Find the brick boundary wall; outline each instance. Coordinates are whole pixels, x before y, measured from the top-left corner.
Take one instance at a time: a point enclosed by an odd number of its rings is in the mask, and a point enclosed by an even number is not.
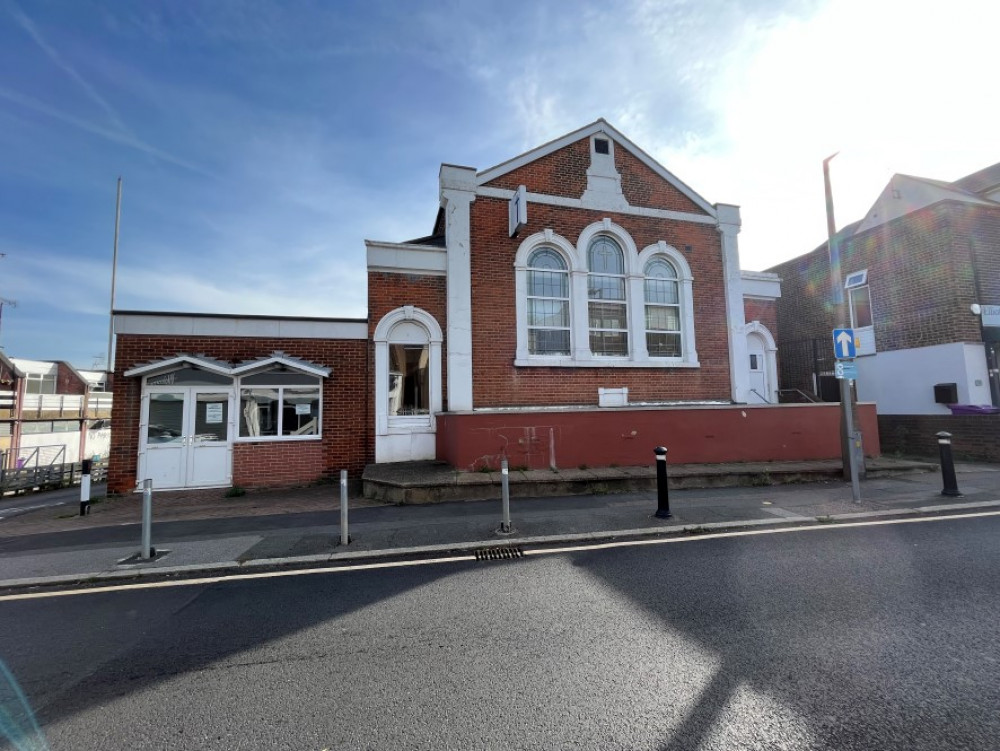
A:
[[[511,466],[547,470],[553,457],[559,468],[649,465],[655,445],[668,446],[670,463],[712,463],[827,460],[840,458],[840,404],[799,404],[791,405],[740,405],[649,407],[598,409],[509,411],[440,414],[438,418],[437,457],[464,471],[498,467],[502,456],[507,456]],[[865,436],[865,455],[875,457],[881,455],[874,403],[858,404],[858,425]]]
[[[936,459],[940,456],[936,433],[942,431],[951,432],[953,456],[958,459],[992,462],[1000,462],[1000,415],[878,415],[878,421],[882,452],[926,457]]]

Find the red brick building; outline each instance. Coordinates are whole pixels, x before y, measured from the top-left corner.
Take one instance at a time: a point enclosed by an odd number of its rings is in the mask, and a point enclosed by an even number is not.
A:
[[[997,367],[997,348],[1000,341],[1000,163],[951,183],[895,174],[864,218],[844,228],[837,235],[842,271],[843,294],[857,342],[858,398],[877,404],[883,447],[910,453],[934,454],[937,449],[934,434],[950,420],[952,405],[996,406],[1000,401],[1000,372]],[[833,374],[831,331],[836,324],[827,245],[769,270],[782,277],[783,294],[777,307],[782,388],[797,389],[834,399]],[[996,459],[1000,419],[993,415],[970,431],[967,420],[955,420],[970,440],[986,432],[993,437],[991,454],[962,449],[962,455]]]
[[[949,414],[948,403],[987,405],[998,402],[996,349],[1000,334],[1000,195],[1000,164],[952,183],[895,175],[864,218],[838,232],[844,296],[857,341],[858,393],[862,400],[877,402],[879,414]],[[783,292],[778,307],[783,386],[820,394],[819,379],[833,375],[831,332],[835,325],[827,244],[769,270],[781,276]],[[938,384],[950,384],[947,389],[934,391]]]
[[[168,473],[167,486],[288,484],[328,477],[341,468],[357,473],[366,463],[437,459],[465,468],[496,464],[505,455],[513,466],[535,467],[649,463],[652,447],[665,442],[689,462],[838,456],[836,428],[829,437],[803,435],[801,415],[777,407],[777,361],[774,337],[779,281],[775,274],[740,273],[738,252],[739,208],[709,203],[603,120],[599,121],[487,170],[443,165],[440,172],[440,208],[430,235],[406,243],[367,241],[369,308],[367,321],[118,313],[116,427],[112,490],[123,490],[158,466]],[[162,455],[176,454],[176,467]]]

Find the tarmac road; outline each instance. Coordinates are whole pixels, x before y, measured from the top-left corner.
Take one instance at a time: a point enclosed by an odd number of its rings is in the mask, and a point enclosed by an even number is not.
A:
[[[999,516],[790,531],[534,555],[493,563],[457,562],[0,602],[0,654],[24,685],[41,718],[53,749],[450,749],[495,748],[544,749],[994,749],[1000,733],[1000,638]]]
[[[21,495],[0,496],[0,524],[3,520],[45,508],[52,508],[72,504],[74,509],[78,509],[78,505],[80,501],[81,491],[79,487],[65,488]],[[91,498],[97,498],[104,496],[106,492],[106,483],[91,485]]]

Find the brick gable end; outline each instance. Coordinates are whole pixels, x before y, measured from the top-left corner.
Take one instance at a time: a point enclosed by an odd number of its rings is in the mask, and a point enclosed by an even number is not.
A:
[[[582,196],[587,187],[587,170],[591,164],[589,136],[517,168],[486,183],[487,187],[515,190],[519,185],[525,185],[528,192],[577,199]],[[616,168],[621,176],[622,192],[630,206],[694,213],[705,215],[705,211],[687,196],[660,176],[633,154],[616,141],[614,150]]]

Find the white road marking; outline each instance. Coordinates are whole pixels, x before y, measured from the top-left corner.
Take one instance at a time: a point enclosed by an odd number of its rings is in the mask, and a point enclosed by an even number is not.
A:
[[[767,513],[780,517],[792,520],[813,519],[816,517],[807,517],[799,513],[790,511],[776,506],[772,506],[763,510]]]
[[[16,507],[3,509],[4,513],[9,515],[45,508],[53,507],[56,505],[63,505],[61,504],[40,504],[42,505],[37,505],[25,507]],[[1,520],[6,517],[0,517]]]
[[[225,575],[175,581],[142,582],[133,584],[112,585],[82,589],[16,594],[0,596],[0,602],[77,595],[103,593],[140,589],[153,589],[183,586],[205,585],[224,582],[276,578],[317,574],[326,574],[386,568],[398,568],[476,560],[474,555],[464,555],[421,560],[380,562],[339,567],[327,567],[321,568]]]
[[[1000,511],[948,515],[944,516],[903,519],[884,519],[860,522],[836,523],[827,523],[803,526],[757,529],[715,533],[693,534],[686,537],[676,537],[661,539],[647,539],[588,544],[568,547],[524,551],[525,556],[616,548],[658,544],[689,542],[714,539],[823,530],[829,531],[860,527],[944,521],[1000,515]]]
[[[475,561],[475,556],[471,554],[417,560],[377,562],[318,568],[214,576],[174,581],[141,582],[132,584],[120,584],[86,588],[12,594],[0,596],[0,602],[117,592],[134,590],[206,585],[218,583],[322,574],[333,574],[369,570],[409,567]],[[1000,516],[999,510],[932,517],[901,519],[883,519],[867,521],[731,531],[664,538],[653,538],[524,550],[524,556],[534,556],[581,552],[619,548],[694,542],[719,539],[816,531],[834,531],[862,527],[923,523]]]

